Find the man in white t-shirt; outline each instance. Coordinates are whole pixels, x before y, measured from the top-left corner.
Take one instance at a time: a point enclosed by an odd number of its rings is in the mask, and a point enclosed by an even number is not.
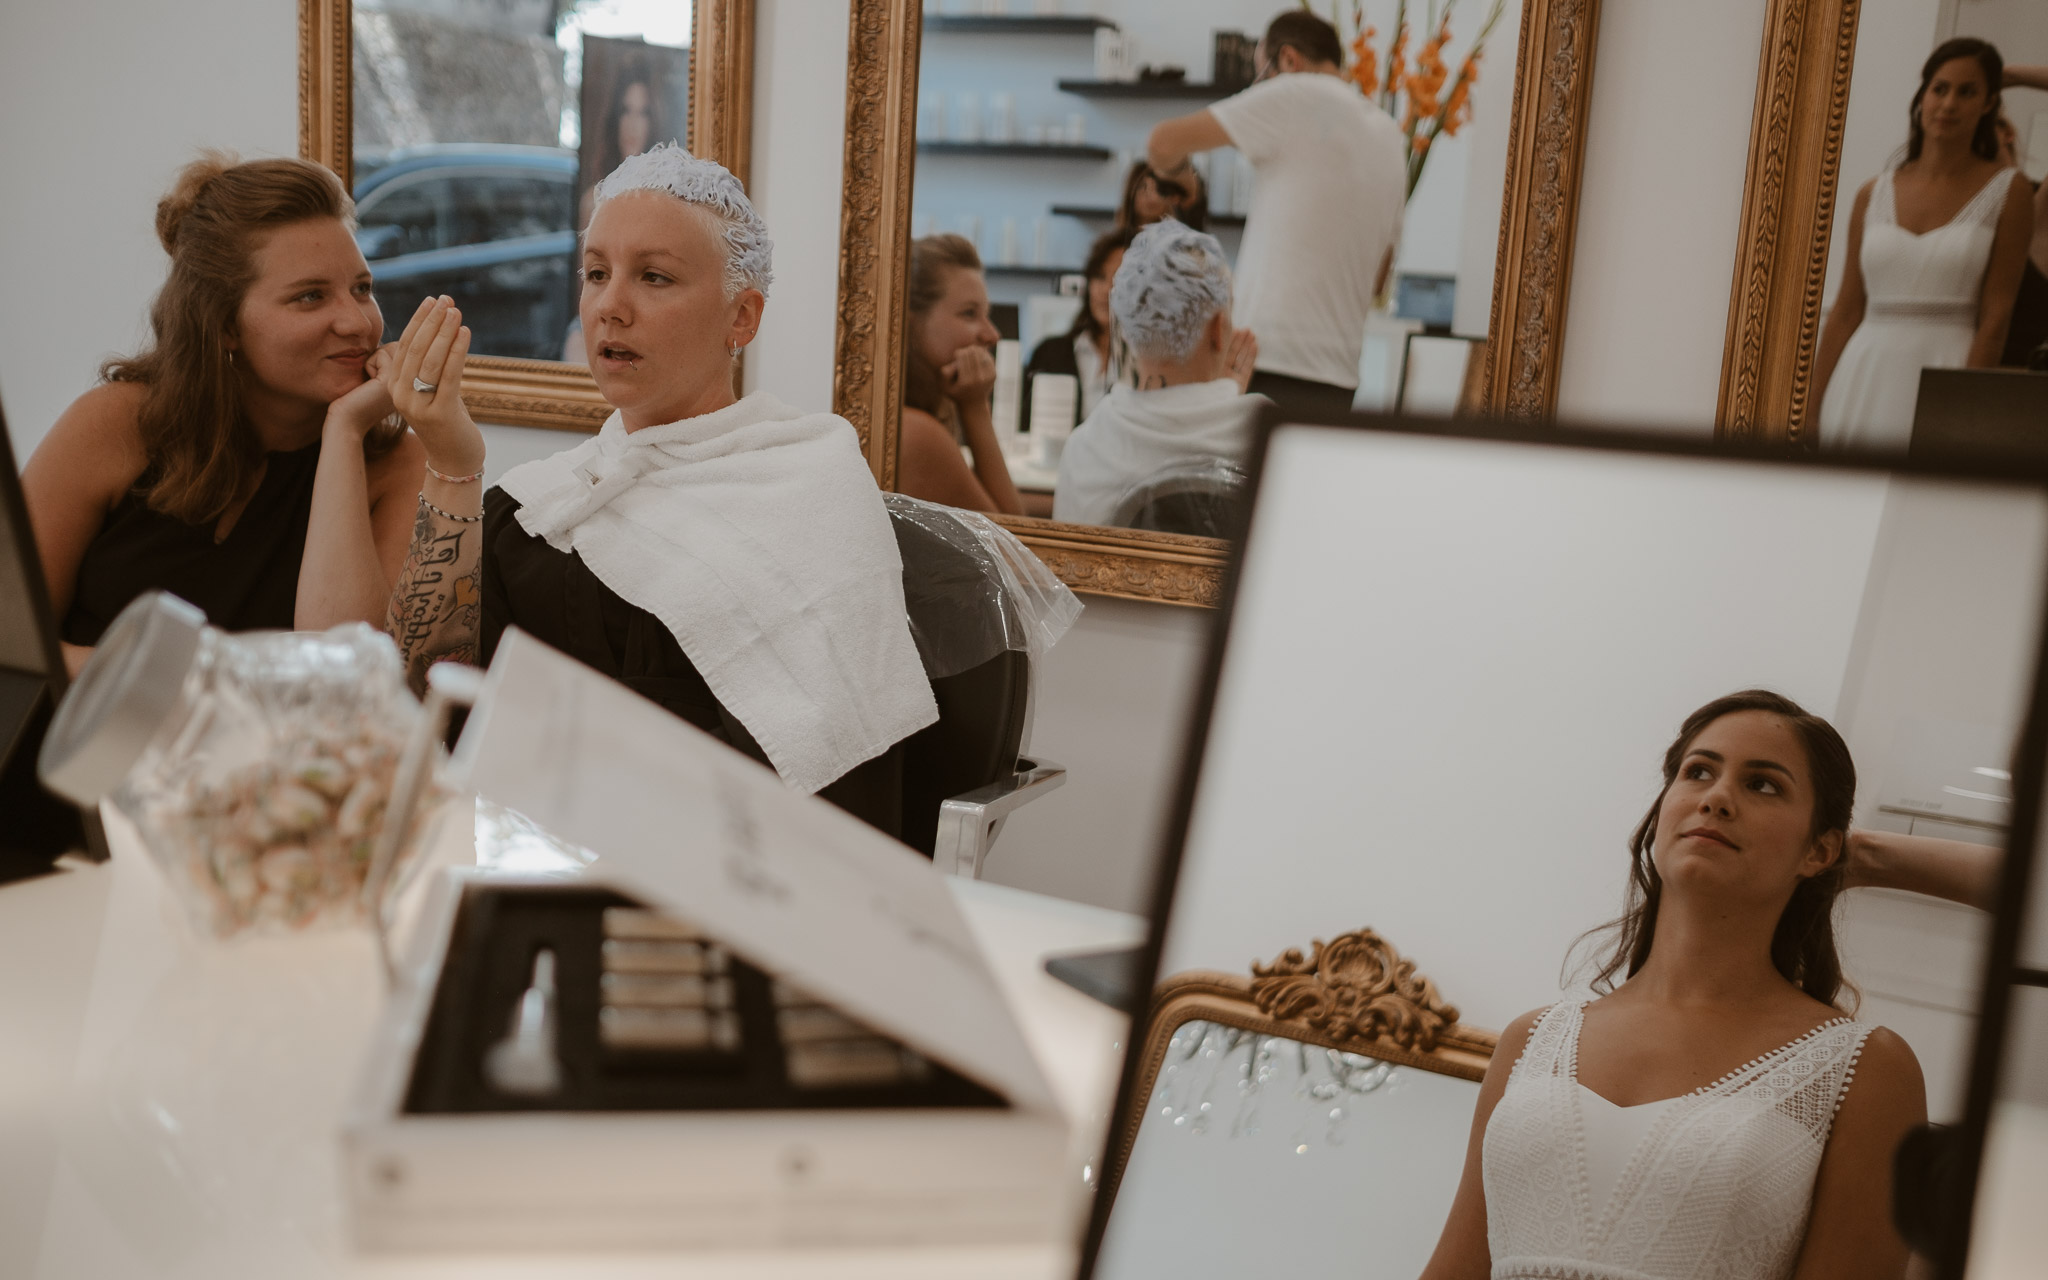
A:
[[[1290,10],[1273,19],[1256,51],[1259,82],[1210,108],[1163,122],[1149,134],[1147,161],[1161,182],[1185,180],[1192,152],[1235,145],[1254,167],[1256,182],[1237,264],[1234,324],[1257,334],[1259,353],[1252,391],[1267,395],[1284,408],[1347,411],[1356,390],[1367,315],[1386,284],[1402,222],[1406,192],[1405,142],[1399,126],[1342,74],[1342,50],[1334,27],[1306,10]]]

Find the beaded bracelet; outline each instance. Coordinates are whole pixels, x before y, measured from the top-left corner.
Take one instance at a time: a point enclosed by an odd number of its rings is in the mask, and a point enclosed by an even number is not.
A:
[[[426,475],[446,483],[461,484],[479,481],[485,473],[481,470],[467,476],[453,476],[445,474],[432,467],[431,464],[425,464]]]
[[[477,523],[482,521],[484,517],[480,514],[472,516],[458,515],[447,511],[439,507],[430,501],[422,494],[419,499],[420,503],[430,511],[448,520],[461,523]]]

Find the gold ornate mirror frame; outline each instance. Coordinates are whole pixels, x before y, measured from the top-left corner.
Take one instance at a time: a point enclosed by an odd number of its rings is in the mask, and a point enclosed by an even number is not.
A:
[[[754,0],[695,0],[687,145],[697,154],[716,159],[747,183],[750,163],[754,50]],[[299,0],[300,154],[338,173],[345,185],[352,185],[352,0]],[[611,412],[586,368],[566,363],[473,355],[468,361],[461,394],[474,415],[484,423],[595,432]]]
[[[1126,1111],[1118,1116],[1103,1176],[1103,1204],[1113,1201],[1175,1031],[1187,1022],[1199,1020],[1475,1081],[1483,1079],[1497,1045],[1497,1033],[1459,1024],[1458,1013],[1394,946],[1369,928],[1314,942],[1309,957],[1292,948],[1268,965],[1253,963],[1251,978],[1214,971],[1186,971],[1163,980],[1156,990],[1142,1037],[1137,1082]]]
[[[1810,394],[1839,183],[1841,152],[1861,0],[1770,0],[1764,31],[1716,424],[1719,437],[1751,440],[1804,440],[1817,409]]]
[[[1480,408],[1488,412],[1531,418],[1548,417],[1555,407],[1600,0],[1523,0],[1501,227]],[[881,487],[894,489],[904,372],[903,300],[910,239],[921,0],[851,0],[834,409],[855,425]],[[1215,604],[1230,545],[1224,540],[994,515],[1078,591],[1202,607]]]

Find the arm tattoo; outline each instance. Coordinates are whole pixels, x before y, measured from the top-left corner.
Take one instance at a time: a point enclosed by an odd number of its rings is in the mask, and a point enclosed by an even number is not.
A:
[[[426,671],[438,660],[475,662],[481,607],[481,535],[476,524],[450,521],[437,516],[422,502],[418,508],[412,541],[389,600],[386,629],[399,646],[408,682],[416,694],[424,691]]]

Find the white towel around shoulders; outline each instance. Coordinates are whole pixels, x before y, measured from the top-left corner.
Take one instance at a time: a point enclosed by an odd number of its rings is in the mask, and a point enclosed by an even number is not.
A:
[[[907,624],[900,560],[892,525],[849,423],[834,414],[802,412],[760,391],[716,412],[628,433],[616,411],[594,438],[552,457],[515,467],[499,485],[523,505],[516,516],[524,530],[562,551],[576,553],[608,589],[663,621],[724,706],[751,732],[788,787],[813,793],[937,718],[936,705]]]

